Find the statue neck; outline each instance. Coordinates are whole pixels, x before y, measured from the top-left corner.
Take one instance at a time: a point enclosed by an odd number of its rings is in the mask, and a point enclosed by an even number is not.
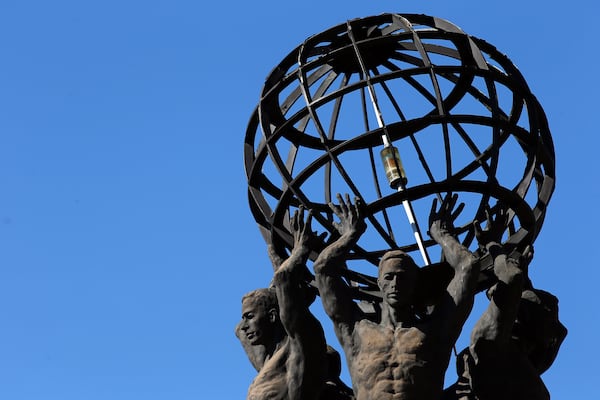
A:
[[[400,307],[393,307],[388,304],[384,302],[382,305],[382,316],[381,321],[382,325],[390,326],[395,329],[395,328],[410,327],[414,326],[415,322],[415,317],[412,309],[410,306]]]
[[[283,333],[278,332],[274,338],[266,348],[264,360],[263,364],[267,362],[284,344],[288,338],[287,335],[281,334]]]

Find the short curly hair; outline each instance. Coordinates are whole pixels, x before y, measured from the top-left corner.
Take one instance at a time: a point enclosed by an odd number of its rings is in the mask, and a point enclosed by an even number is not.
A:
[[[275,290],[274,288],[261,288],[252,291],[246,294],[242,298],[242,303],[246,300],[251,300],[261,307],[266,311],[274,309],[278,312],[278,302]]]
[[[419,268],[410,255],[405,252],[401,250],[390,250],[385,253],[381,258],[379,262],[378,269],[380,274],[381,267],[385,261],[392,259],[399,259],[403,260],[403,266],[408,267],[406,268],[411,270],[418,271]]]

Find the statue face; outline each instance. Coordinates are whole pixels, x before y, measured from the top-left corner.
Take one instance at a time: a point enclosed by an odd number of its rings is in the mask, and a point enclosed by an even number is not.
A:
[[[380,267],[378,281],[379,286],[383,296],[383,300],[393,307],[401,307],[410,305],[412,300],[416,282],[417,274],[414,266],[407,266],[408,260],[400,258],[391,258],[383,262]]]
[[[263,305],[258,303],[255,298],[248,298],[243,300],[242,307],[242,322],[240,328],[248,341],[252,345],[266,344],[271,339],[275,320],[275,314],[274,310],[267,310]]]
[[[567,333],[565,326],[560,322],[558,312],[558,299],[554,296],[546,292],[539,290],[534,291],[526,289],[523,293],[518,315],[513,333],[517,339],[526,344],[529,353],[528,355],[530,360],[539,373],[542,373],[548,369],[556,357],[560,347]]]

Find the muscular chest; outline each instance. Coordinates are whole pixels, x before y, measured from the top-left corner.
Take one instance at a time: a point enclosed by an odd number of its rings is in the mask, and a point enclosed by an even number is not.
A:
[[[367,353],[376,353],[394,355],[398,355],[402,354],[409,355],[419,354],[427,348],[429,339],[425,333],[420,329],[416,327],[404,328],[397,328],[385,327],[366,321],[358,325],[355,334],[355,341],[360,349]]]
[[[412,399],[420,398],[427,399],[438,398],[443,384],[443,368],[438,368],[441,363],[436,355],[436,341],[420,329],[416,327],[394,329],[370,323],[363,323],[356,327],[355,331],[354,352],[349,366],[353,381],[358,391],[357,399],[389,399],[393,398]]]

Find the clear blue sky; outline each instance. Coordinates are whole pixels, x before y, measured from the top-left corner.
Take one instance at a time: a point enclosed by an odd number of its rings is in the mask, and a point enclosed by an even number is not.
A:
[[[240,316],[240,298],[245,292],[268,284],[271,272],[263,242],[248,209],[242,151],[245,128],[268,72],[304,38],[349,19],[387,12],[425,13],[448,19],[471,34],[486,39],[509,56],[519,68],[547,112],[556,147],[557,186],[542,233],[538,239],[532,273],[536,285],[559,296],[561,318],[570,331],[555,364],[543,377],[555,400],[597,397],[599,313],[596,225],[600,223],[595,202],[599,198],[597,103],[599,65],[597,19],[600,6],[591,1],[552,2],[507,0],[500,2],[430,0],[406,2],[396,1],[213,2],[187,1],[51,1],[5,0],[0,3],[0,398],[14,400],[243,399],[254,372],[232,331]],[[328,320],[323,320],[334,345]]]

